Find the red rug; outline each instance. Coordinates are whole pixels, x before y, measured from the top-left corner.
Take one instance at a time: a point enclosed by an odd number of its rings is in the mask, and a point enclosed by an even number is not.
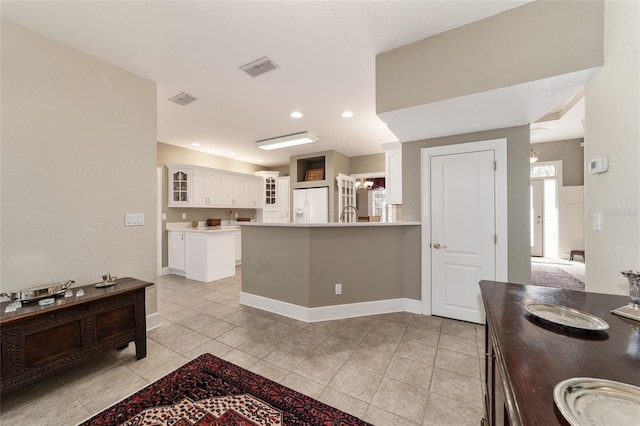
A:
[[[82,425],[174,425],[178,426],[233,425],[369,425],[366,422],[245,369],[209,354],[204,354],[150,385],[85,421]]]

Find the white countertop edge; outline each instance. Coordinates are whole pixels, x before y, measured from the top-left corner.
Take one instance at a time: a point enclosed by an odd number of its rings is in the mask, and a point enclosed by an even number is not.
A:
[[[197,228],[193,228],[191,225],[191,222],[179,222],[167,223],[165,229],[168,231],[195,232],[213,233],[214,232],[232,232],[239,231],[240,227],[236,225],[232,225],[222,224],[221,226],[211,227],[206,226],[206,221],[200,221]]]
[[[248,222],[240,224],[241,227],[249,226],[268,227],[282,227],[305,228],[319,228],[342,227],[376,227],[399,226],[420,226],[422,222],[412,221],[408,221],[406,222],[366,222],[344,223],[339,223],[335,222],[329,223],[272,223]]]

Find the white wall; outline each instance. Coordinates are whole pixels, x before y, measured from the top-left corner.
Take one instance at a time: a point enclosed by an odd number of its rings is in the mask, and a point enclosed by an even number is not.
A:
[[[558,202],[559,204],[559,257],[568,259],[571,250],[579,249],[584,249],[585,245],[584,228],[584,186],[561,186],[559,190]]]
[[[628,295],[627,281],[620,275],[620,271],[628,269],[640,269],[640,130],[639,126],[640,108],[639,96],[640,90],[640,2],[606,1],[605,5],[604,66],[586,86],[585,151],[585,163],[594,158],[604,156],[609,157],[609,171],[603,174],[585,176],[586,199],[586,291]],[[598,211],[603,212],[602,231],[593,231],[593,214]]]
[[[1,249],[2,266],[0,284],[3,291],[13,291],[36,285],[73,279],[80,285],[98,282],[101,274],[108,272],[121,277],[130,276],[155,283],[156,273],[156,89],[155,84],[3,20],[2,25],[2,65]],[[145,226],[124,227],[124,215],[128,213],[145,213]],[[155,290],[148,290],[147,313],[156,312]]]

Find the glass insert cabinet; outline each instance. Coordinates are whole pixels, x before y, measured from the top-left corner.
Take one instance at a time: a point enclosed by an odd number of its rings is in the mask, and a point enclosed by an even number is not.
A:
[[[169,169],[170,183],[169,197],[170,195],[169,204],[172,206],[188,205],[189,202],[192,178],[191,170],[183,169]]]

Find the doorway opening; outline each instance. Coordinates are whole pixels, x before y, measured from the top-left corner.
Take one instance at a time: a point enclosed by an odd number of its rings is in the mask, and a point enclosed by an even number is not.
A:
[[[584,288],[584,259],[580,258],[581,262],[571,261],[569,257],[571,250],[581,249],[584,240],[582,228],[584,212],[583,193],[583,186],[563,187],[562,161],[548,161],[531,164],[530,169],[530,215],[532,284],[544,285],[548,282],[557,282],[559,287],[567,285],[569,289],[578,290],[580,285]],[[565,273],[569,274],[573,277],[567,277]],[[572,278],[578,279],[579,284]],[[573,283],[578,284],[576,288]]]

